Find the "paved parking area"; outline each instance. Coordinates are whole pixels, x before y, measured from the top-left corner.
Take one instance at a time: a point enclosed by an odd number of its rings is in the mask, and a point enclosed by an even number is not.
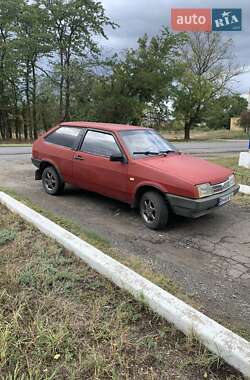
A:
[[[122,203],[80,190],[68,187],[63,195],[58,197],[51,197],[43,191],[41,182],[34,180],[34,169],[29,160],[29,156],[20,155],[15,158],[2,157],[0,164],[0,187],[12,188],[18,193],[38,204],[43,208],[73,220],[85,229],[93,231],[107,239],[125,255],[136,255],[151,263],[154,267],[179,283],[185,292],[194,296],[204,307],[204,311],[213,317],[225,320],[241,327],[249,328],[250,323],[250,209],[233,203],[215,212],[200,219],[192,220],[179,217],[175,217],[168,228],[164,231],[159,232],[148,230],[143,224],[137,212]]]

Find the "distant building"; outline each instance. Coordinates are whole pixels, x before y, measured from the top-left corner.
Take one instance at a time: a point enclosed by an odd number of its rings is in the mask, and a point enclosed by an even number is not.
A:
[[[232,117],[230,120],[230,131],[237,131],[241,130],[240,123],[240,118],[238,117]]]

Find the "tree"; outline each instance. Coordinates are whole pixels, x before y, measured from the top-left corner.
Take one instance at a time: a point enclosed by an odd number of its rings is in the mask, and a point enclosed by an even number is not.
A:
[[[160,35],[155,36],[150,39],[146,34],[138,40],[138,47],[135,49],[129,49],[124,52],[123,56],[115,60],[112,66],[112,74],[100,77],[94,88],[92,96],[96,105],[96,115],[101,116],[107,121],[114,122],[139,124],[149,115],[149,111],[151,120],[162,120],[166,118],[169,112],[168,103],[173,87],[173,82],[177,77],[178,69],[177,58],[180,53],[180,48],[183,43],[184,35],[180,34],[176,35],[171,33],[166,29],[163,29]]]
[[[36,4],[27,4],[23,4],[16,29],[16,41],[15,43],[18,50],[21,62],[24,66],[25,76],[26,112],[26,119],[28,122],[30,133],[30,138],[37,138],[38,134],[37,115],[37,67],[39,60],[49,54],[52,50],[52,36],[48,31],[48,21],[45,11]]]
[[[55,125],[58,120],[58,96],[57,87],[54,82],[53,78],[49,78],[46,76],[39,78],[38,86],[39,94],[37,101],[37,105],[38,121],[39,125],[42,130],[46,131],[51,128],[51,126]]]
[[[17,110],[17,101],[19,94],[18,86],[19,80],[19,67],[16,55],[14,43],[15,36],[13,32],[14,26],[17,21],[18,15],[23,4],[23,0],[11,0],[5,1],[1,0],[0,3],[0,132],[2,139],[8,138],[12,139],[12,132],[11,123],[8,122],[10,117],[15,121]]]
[[[250,111],[248,110],[244,111],[243,111],[240,116],[240,124],[243,128],[244,126],[245,131],[250,134]]]
[[[61,119],[68,119],[72,110],[76,115],[82,113],[78,111],[76,101],[72,96],[72,88],[79,73],[85,70],[86,64],[91,65],[95,64],[100,51],[97,42],[97,37],[105,37],[104,28],[109,25],[114,28],[115,26],[105,14],[102,4],[93,0],[36,0],[32,1],[26,0],[0,0],[0,138],[5,139],[11,139],[14,130],[17,138],[33,139],[37,137],[39,129],[48,129],[50,125]],[[91,90],[89,86],[84,86],[88,92],[85,96],[89,99],[89,94]],[[91,80],[87,83],[92,86],[95,82]],[[58,114],[58,102],[60,106],[60,118]],[[91,74],[89,78],[94,78],[95,74]]]
[[[233,117],[239,117],[242,112],[247,110],[248,104],[247,100],[238,95],[225,95],[218,98],[212,105],[204,119],[208,127],[212,129],[216,129],[225,128],[230,129],[230,119]]]
[[[93,0],[38,0],[38,4],[46,9],[50,23],[50,31],[54,36],[54,49],[59,58],[59,73],[60,78],[59,83],[59,98],[60,118],[66,120],[70,118],[71,106],[71,85],[73,77],[71,68],[74,58],[82,58],[87,59],[98,54],[99,50],[96,40],[97,35],[107,38],[104,31],[104,27],[110,26],[114,29],[116,25],[106,16],[102,4]],[[56,68],[58,68],[56,61]]]
[[[229,84],[232,78],[239,74],[239,69],[232,65],[232,59],[231,50],[232,44],[231,40],[223,41],[218,33],[195,33],[189,36],[186,46],[183,50],[183,54],[181,58],[183,65],[183,70],[176,84],[174,100],[175,115],[182,116],[184,123],[185,135],[185,139],[190,139],[190,131],[193,126],[203,120],[204,116],[209,109],[212,103],[227,92]]]

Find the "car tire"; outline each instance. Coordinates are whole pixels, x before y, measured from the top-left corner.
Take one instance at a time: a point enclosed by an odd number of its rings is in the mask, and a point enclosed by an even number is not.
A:
[[[164,228],[167,225],[169,216],[169,208],[167,202],[159,192],[153,191],[148,191],[143,194],[140,201],[140,213],[143,220],[148,228],[156,230]]]
[[[49,166],[45,168],[42,175],[42,180],[43,186],[46,192],[51,195],[56,195],[60,194],[63,190],[64,188],[64,184],[61,180],[55,168],[51,166]]]

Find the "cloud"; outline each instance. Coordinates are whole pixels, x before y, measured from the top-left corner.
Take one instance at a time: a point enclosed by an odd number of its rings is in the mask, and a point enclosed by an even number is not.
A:
[[[249,0],[238,0],[237,3],[233,0],[221,1],[209,0],[205,2],[199,2],[195,0],[102,0],[102,3],[108,15],[116,22],[120,25],[120,28],[115,30],[107,29],[107,34],[110,38],[106,41],[101,41],[104,48],[110,51],[117,51],[131,47],[135,47],[139,37],[146,33],[150,36],[159,33],[163,26],[168,26],[170,29],[170,12],[171,8],[197,8],[201,7],[206,8],[242,8],[242,32],[221,32],[224,38],[233,38],[234,46],[235,63],[246,66],[250,65],[250,45],[249,41],[250,33],[250,5]],[[240,75],[237,89],[242,92],[248,92],[250,85],[250,72]]]

